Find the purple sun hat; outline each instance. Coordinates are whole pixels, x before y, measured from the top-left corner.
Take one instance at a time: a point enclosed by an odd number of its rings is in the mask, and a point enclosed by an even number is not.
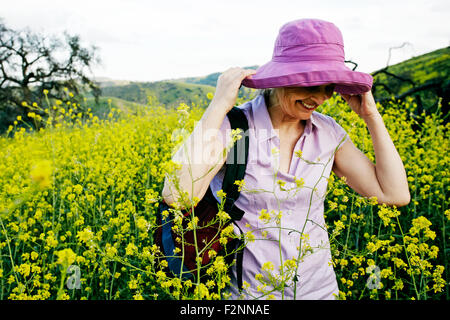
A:
[[[344,94],[360,94],[371,89],[373,79],[370,74],[353,71],[344,64],[345,59],[343,39],[341,32],[333,23],[317,19],[302,19],[289,22],[282,26],[276,40],[272,60],[258,68],[256,73],[249,78],[243,80],[242,84],[247,87],[259,89],[281,87],[299,87],[316,86],[330,83],[334,83],[336,92]]]

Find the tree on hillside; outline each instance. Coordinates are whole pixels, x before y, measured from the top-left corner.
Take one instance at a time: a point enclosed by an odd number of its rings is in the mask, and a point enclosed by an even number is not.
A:
[[[67,90],[74,94],[73,100],[80,99],[84,90],[89,90],[98,98],[101,89],[88,77],[87,73],[93,65],[100,62],[97,56],[95,47],[86,48],[82,44],[79,36],[65,33],[63,39],[55,36],[46,36],[27,30],[13,30],[9,28],[0,20],[0,133],[19,115],[26,117],[28,110],[21,104],[25,101],[30,104],[35,102],[43,106],[44,90],[48,91],[48,96],[61,99],[65,96]]]

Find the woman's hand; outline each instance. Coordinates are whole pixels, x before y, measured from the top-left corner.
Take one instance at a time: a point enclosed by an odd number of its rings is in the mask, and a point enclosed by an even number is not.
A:
[[[379,115],[374,98],[370,90],[359,95],[340,94],[351,108],[355,112],[363,119],[365,120],[374,116],[375,115]]]
[[[234,67],[227,70],[220,75],[217,82],[215,95],[211,102],[211,105],[219,106],[219,108],[224,108],[226,112],[232,109],[236,102],[239,89],[241,85],[242,80],[256,73],[256,70],[248,69],[243,69],[238,67]]]

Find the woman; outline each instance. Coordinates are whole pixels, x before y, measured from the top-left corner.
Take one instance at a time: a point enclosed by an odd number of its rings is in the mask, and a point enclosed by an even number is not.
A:
[[[231,126],[225,114],[234,106],[240,84],[253,88],[265,89],[263,94],[239,107],[244,111],[249,123],[250,150],[245,179],[245,186],[235,204],[246,213],[237,224],[245,232],[252,231],[256,240],[248,243],[244,251],[243,276],[246,286],[243,298],[254,298],[270,296],[279,299],[334,299],[338,293],[336,278],[331,262],[331,257],[323,214],[327,180],[332,170],[339,177],[344,177],[351,188],[364,197],[376,197],[379,203],[400,206],[408,205],[410,198],[406,176],[402,161],[386,129],[371,92],[372,79],[370,75],[353,71],[345,66],[342,34],[334,24],[316,19],[303,19],[287,23],[281,28],[276,41],[272,60],[255,71],[232,67],[219,77],[214,98],[186,143],[188,148],[175,154],[174,159],[182,164],[178,177],[182,188],[191,196],[202,198],[209,186],[215,195],[220,190],[223,178],[225,157],[221,152],[229,142],[228,130]],[[334,91],[338,92],[352,109],[365,121],[373,142],[376,164],[372,163],[352,142],[342,127],[332,118],[314,111],[319,106],[329,99]],[[163,194],[166,203],[174,203],[178,197],[172,185],[166,179]],[[240,298],[240,293],[234,284],[230,288],[233,298]],[[202,149],[202,159],[198,159],[200,145]],[[288,192],[292,186],[297,187],[295,192]],[[217,131],[221,134],[204,134]]]

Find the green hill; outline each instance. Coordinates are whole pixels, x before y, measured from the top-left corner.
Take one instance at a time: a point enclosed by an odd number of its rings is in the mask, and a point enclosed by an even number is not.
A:
[[[214,93],[217,80],[221,73],[217,72],[201,77],[181,78],[167,81],[147,82],[133,82],[123,85],[110,79],[108,81],[99,83],[102,88],[102,97],[115,97],[124,100],[134,102],[139,104],[162,105],[170,108],[178,106],[181,103],[185,103],[189,106],[193,104],[203,106],[208,103],[207,94]],[[248,88],[242,87],[239,92],[239,98],[250,97],[255,91]],[[245,67],[248,68],[257,68],[257,66]]]
[[[218,77],[220,76],[221,72],[217,72],[201,77],[192,77],[175,79],[174,81],[181,82],[196,84],[202,84],[211,86],[215,87],[217,82]],[[244,69],[256,69],[260,66],[255,65],[253,66],[244,67]]]
[[[448,108],[450,81],[450,47],[446,47],[406,60],[402,62],[373,72],[374,82],[372,91],[375,97],[379,101],[385,101],[389,99],[393,96],[397,99],[403,99],[408,96],[413,97],[418,104],[420,110],[427,110],[434,112],[437,105],[438,96],[442,98],[442,107],[445,112]]]
[[[141,104],[162,105],[169,107],[173,107],[177,106],[181,103],[186,103],[187,105],[198,104],[204,104],[207,99],[206,97],[209,92],[214,92],[215,88],[211,86],[171,81],[160,81],[156,82],[133,82],[127,85],[115,86],[111,86],[102,88],[102,96],[115,97],[125,100]]]

